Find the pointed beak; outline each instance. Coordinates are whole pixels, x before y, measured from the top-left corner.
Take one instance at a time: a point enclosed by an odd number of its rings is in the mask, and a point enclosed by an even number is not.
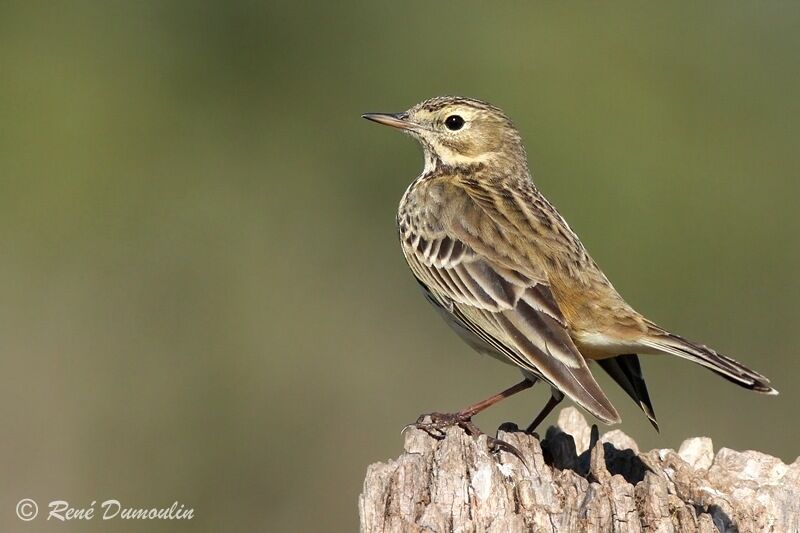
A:
[[[377,123],[404,130],[414,129],[417,125],[409,121],[407,113],[366,113],[361,116],[366,119]]]

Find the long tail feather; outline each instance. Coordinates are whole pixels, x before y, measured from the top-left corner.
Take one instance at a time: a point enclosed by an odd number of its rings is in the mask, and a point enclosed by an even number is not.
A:
[[[748,368],[742,364],[703,345],[693,343],[677,335],[667,333],[662,335],[655,336],[640,342],[660,353],[675,355],[690,360],[707,368],[728,380],[750,390],[769,395],[777,395],[778,391],[769,386],[770,381],[764,376]]]

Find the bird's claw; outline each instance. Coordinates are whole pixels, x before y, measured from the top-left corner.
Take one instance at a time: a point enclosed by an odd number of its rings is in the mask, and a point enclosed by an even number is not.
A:
[[[527,469],[527,464],[519,449],[509,443],[494,437],[487,436],[487,443],[491,451],[497,453],[502,451],[514,455]]]
[[[413,427],[424,431],[432,437],[440,440],[445,437],[445,429],[456,426],[461,428],[469,435],[477,439],[481,435],[485,434],[471,421],[471,415],[460,413],[431,413],[421,415],[415,423],[407,425],[404,430]],[[502,451],[514,455],[527,469],[527,464],[520,451],[514,446],[500,439],[486,435],[488,448],[491,452],[498,453]]]
[[[406,427],[414,427],[424,431],[434,438],[443,439],[445,435],[445,429],[456,426],[462,428],[468,435],[476,437],[482,433],[471,421],[471,415],[467,415],[463,413],[431,413],[421,415],[415,423],[411,424]]]

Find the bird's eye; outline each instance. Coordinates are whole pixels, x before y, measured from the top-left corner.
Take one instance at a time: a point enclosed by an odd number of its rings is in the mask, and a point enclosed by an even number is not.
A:
[[[449,130],[454,131],[458,130],[462,128],[465,122],[461,116],[457,115],[451,115],[446,118],[445,123],[446,126]]]

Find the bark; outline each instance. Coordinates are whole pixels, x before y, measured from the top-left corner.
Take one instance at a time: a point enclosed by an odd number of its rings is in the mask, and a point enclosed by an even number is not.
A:
[[[590,426],[574,407],[562,410],[557,425],[549,428],[543,441],[508,427],[497,436],[518,449],[525,462],[507,451],[490,452],[485,435],[474,439],[458,428],[449,428],[440,440],[412,427],[405,432],[405,451],[398,459],[369,466],[359,502],[361,531],[366,533],[389,532],[578,532],[800,532],[800,458],[788,466],[778,459],[756,451],[739,452],[722,447],[715,456],[710,438],[700,437],[686,440],[677,451],[666,449],[641,453],[633,439],[616,429],[598,438],[597,426]]]

